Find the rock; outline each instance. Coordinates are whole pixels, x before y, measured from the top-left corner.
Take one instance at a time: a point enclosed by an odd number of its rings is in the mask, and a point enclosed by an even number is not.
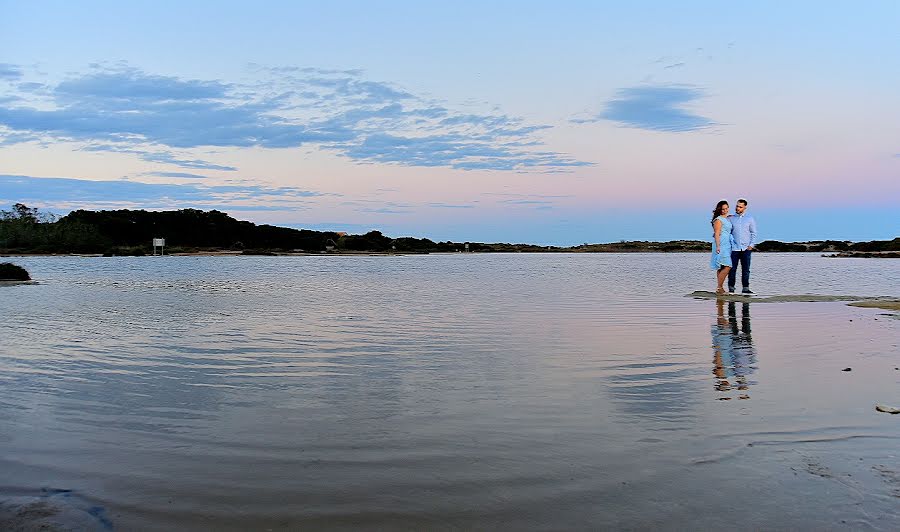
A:
[[[841,371],[847,372],[852,371],[852,368],[848,367],[846,368],[845,368]]]
[[[31,279],[29,273],[24,268],[10,263],[6,262],[4,263],[0,263],[0,280],[9,281],[28,281]]]
[[[113,524],[106,515],[103,507],[93,505],[70,490],[45,488],[38,493],[14,495],[6,497],[7,493],[0,492],[0,530],[9,531],[30,531],[67,532],[73,531],[102,532],[113,530]]]
[[[884,405],[878,405],[875,406],[876,411],[892,414],[900,414],[900,408]]]

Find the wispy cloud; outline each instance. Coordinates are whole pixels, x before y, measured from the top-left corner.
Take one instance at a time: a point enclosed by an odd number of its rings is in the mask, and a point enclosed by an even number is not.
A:
[[[642,86],[619,89],[615,98],[609,101],[603,111],[594,117],[577,119],[572,119],[573,123],[587,123],[608,120],[630,127],[655,131],[674,132],[684,132],[700,130],[717,124],[711,120],[686,110],[683,106],[703,97],[705,93],[697,87],[676,85],[665,85],[663,86]]]
[[[177,178],[196,179],[206,179],[207,176],[196,174],[180,172],[146,172],[140,175],[148,176],[165,177]]]
[[[97,152],[109,152],[135,154],[145,161],[172,165],[184,168],[213,170],[224,171],[236,171],[237,167],[216,164],[200,159],[186,159],[168,151],[153,150],[152,148],[144,149],[139,149],[131,148],[121,144],[115,144],[105,143],[103,144],[92,144],[81,147],[80,151]]]
[[[500,142],[498,137],[480,140],[463,134],[439,134],[424,136],[399,136],[382,133],[373,133],[358,142],[342,145],[342,154],[354,160],[365,162],[393,163],[411,166],[435,167],[442,166],[465,170],[485,169],[490,170],[522,170],[539,168],[554,169],[569,167],[588,166],[593,163],[578,161],[564,155],[551,152],[524,152],[514,144]]]
[[[148,75],[133,69],[99,72],[61,83],[52,92],[52,101],[44,103],[55,107],[20,106],[0,108],[0,123],[15,131],[28,131],[63,140],[120,142],[129,145],[144,143],[157,144],[177,148],[192,148],[202,146],[245,147],[253,146],[272,147],[298,146],[308,140],[322,140],[322,135],[302,126],[284,123],[283,119],[267,114],[275,108],[272,103],[243,102],[229,95],[231,88],[222,84]]]
[[[156,162],[178,166],[184,168],[205,169],[209,170],[230,171],[237,171],[236,167],[211,163],[200,159],[181,159],[169,152],[158,152],[154,153],[141,153],[141,159],[151,162]]]
[[[436,203],[429,203],[428,206],[434,208],[459,209],[468,209],[475,208],[475,204],[458,204]]]
[[[484,192],[479,195],[486,196],[491,196],[511,198],[513,200],[518,199],[527,199],[550,200],[565,198],[571,198],[575,196],[568,194],[562,195],[540,194],[526,194],[518,193],[496,192]],[[504,200],[507,201],[512,201],[510,200]]]
[[[497,201],[498,204],[516,207],[527,208],[534,210],[551,210],[556,208],[556,199],[567,196],[556,196],[548,195],[544,196],[538,195],[509,195],[509,198]]]
[[[218,80],[200,80],[150,74],[129,65],[94,65],[90,71],[71,77],[53,86],[22,82],[7,95],[0,94],[0,141],[8,144],[39,139],[83,143],[87,150],[132,153],[145,160],[187,168],[235,170],[228,166],[216,165],[187,155],[192,149],[208,147],[229,148],[260,147],[274,149],[308,145],[335,152],[358,162],[433,167],[439,166],[467,170],[561,171],[591,164],[562,153],[534,149],[542,144],[538,134],[550,126],[525,123],[522,119],[493,112],[475,113],[457,111],[442,103],[421,97],[393,84],[365,79],[360,71],[286,67],[271,69],[253,66],[258,80],[252,83],[231,83]],[[24,80],[25,74],[16,65],[1,65],[0,71]],[[174,154],[169,150],[180,150],[186,154]]]
[[[4,63],[0,63],[0,79],[16,79],[20,78],[23,74],[22,68],[14,64]]]
[[[500,201],[499,203],[504,204],[510,205],[525,206],[537,207],[542,206],[552,206],[554,202],[546,200],[536,200],[514,199]]]
[[[406,209],[387,207],[383,207],[381,208],[365,209],[358,211],[360,212],[380,214],[408,214],[414,211]]]
[[[143,208],[178,208],[193,207],[209,209],[224,206],[246,210],[282,210],[300,208],[310,199],[331,194],[292,187],[270,187],[259,185],[229,185],[207,186],[199,184],[157,184],[134,181],[96,181],[68,178],[51,178],[16,175],[0,175],[0,204],[23,202],[27,204],[110,204],[120,208],[124,202]],[[266,202],[264,206],[251,202]],[[274,197],[279,201],[271,201]]]
[[[29,142],[38,141],[40,140],[40,136],[32,133],[21,133],[3,132],[0,126],[0,146],[6,146]],[[0,98],[0,105],[2,105],[2,98]]]
[[[392,201],[384,202],[376,200],[359,199],[342,202],[342,205],[348,206],[359,207],[354,210],[363,213],[388,214],[405,214],[412,213],[415,205],[407,203],[391,202]]]
[[[183,80],[178,78],[147,74],[133,68],[126,68],[99,71],[59,83],[56,88],[56,95],[60,101],[77,103],[88,101],[95,102],[101,110],[115,108],[116,104],[126,109],[131,109],[135,102],[144,101],[154,104],[169,102],[184,102],[226,98],[230,87],[217,81]]]

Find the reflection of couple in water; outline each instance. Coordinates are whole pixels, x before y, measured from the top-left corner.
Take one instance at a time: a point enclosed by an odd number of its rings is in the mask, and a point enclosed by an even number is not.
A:
[[[720,299],[716,301],[717,309],[717,320],[711,329],[714,360],[714,366],[713,373],[716,378],[715,388],[722,393],[737,390],[739,399],[749,399],[747,392],[753,382],[748,378],[756,369],[756,353],[752,343],[750,319],[750,303],[742,303],[740,326],[736,312],[736,303],[728,302],[728,317],[724,316],[724,309],[725,301]],[[720,400],[728,400],[732,397],[720,397]]]

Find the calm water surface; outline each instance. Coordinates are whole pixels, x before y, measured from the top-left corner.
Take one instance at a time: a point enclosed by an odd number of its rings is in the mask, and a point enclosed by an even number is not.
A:
[[[138,530],[455,529],[735,528],[740,529],[900,529],[900,417],[874,412],[875,403],[900,405],[900,321],[880,310],[849,307],[840,302],[723,304],[683,297],[690,292],[715,288],[704,254],[460,254],[386,257],[272,257],[16,258],[41,284],[0,288],[0,505],[36,498],[90,516],[98,529]],[[900,261],[768,253],[754,256],[753,288],[761,294],[829,294],[900,297]]]

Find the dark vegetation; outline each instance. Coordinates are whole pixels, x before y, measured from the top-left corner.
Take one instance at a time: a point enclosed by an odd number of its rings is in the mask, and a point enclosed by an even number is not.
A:
[[[25,269],[11,263],[5,262],[0,264],[0,281],[26,281],[30,280],[30,275]]]
[[[99,253],[121,255],[140,255],[150,253],[152,238],[165,238],[168,252],[208,250],[212,249],[240,251],[246,249],[324,251],[327,241],[340,239],[337,233],[300,230],[235,220],[223,212],[191,209],[156,212],[137,210],[94,211],[76,210],[63,217],[57,217],[17,203],[11,211],[0,211],[0,251],[35,253]]]
[[[847,241],[835,241],[831,240],[796,243],[787,243],[776,241],[763,241],[757,247],[757,251],[786,252],[863,252],[873,253],[900,251],[900,237],[892,240],[860,242],[855,243]]]
[[[229,250],[249,255],[270,255],[279,253],[340,251],[355,252],[430,252],[463,250],[464,244],[448,242],[438,243],[428,239],[406,238],[392,239],[377,231],[356,235],[263,225],[237,220],[218,210],[205,211],[190,209],[158,212],[139,210],[94,211],[76,210],[61,218],[18,203],[9,211],[0,211],[0,253],[73,253],[119,255],[144,255],[152,252],[152,238],[166,238],[166,253]]]
[[[237,220],[218,210],[181,209],[174,211],[117,210],[111,211],[75,210],[62,218],[19,203],[9,211],[0,210],[0,253],[74,253],[116,255],[144,255],[152,252],[152,238],[166,238],[166,253],[185,253],[229,250],[247,255],[272,255],[297,252],[382,252],[419,253],[464,251],[466,243],[442,242],[410,237],[391,238],[378,231],[357,235],[280,227]],[[627,241],[566,247],[497,243],[468,243],[470,252],[709,252],[709,242],[686,240],[665,242]],[[900,251],[900,237],[890,241],[878,241],[857,243],[833,241],[799,243],[763,242],[757,247],[761,251],[852,251],[869,252]]]

